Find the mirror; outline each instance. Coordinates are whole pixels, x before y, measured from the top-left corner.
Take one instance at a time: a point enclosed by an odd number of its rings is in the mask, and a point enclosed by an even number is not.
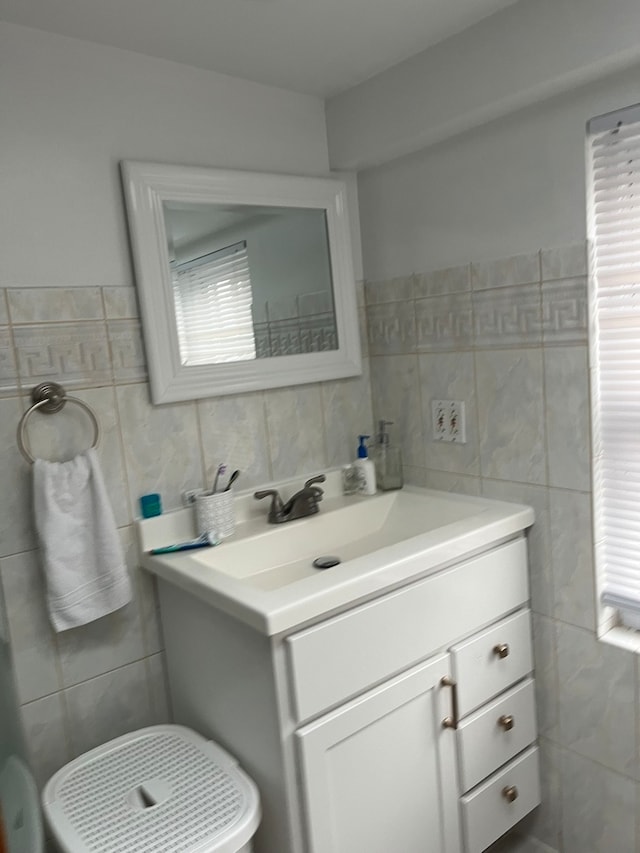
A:
[[[157,404],[352,376],[362,372],[345,185],[341,180],[128,162],[121,164],[150,377],[152,401]]]

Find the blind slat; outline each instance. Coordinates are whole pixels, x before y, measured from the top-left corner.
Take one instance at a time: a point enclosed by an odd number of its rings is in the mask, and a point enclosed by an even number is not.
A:
[[[594,498],[595,524],[598,535],[596,554],[598,569],[603,581],[603,603],[640,612],[640,124],[637,107],[628,113],[619,112],[620,126],[605,126],[599,118],[592,125],[602,129],[590,137],[590,231],[592,267],[592,327],[595,337],[592,351],[596,356],[592,371],[592,393],[594,401]]]

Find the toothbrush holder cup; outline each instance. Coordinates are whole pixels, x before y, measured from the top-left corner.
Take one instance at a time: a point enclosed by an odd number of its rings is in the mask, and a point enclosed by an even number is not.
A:
[[[196,525],[198,534],[212,532],[221,539],[231,536],[235,530],[235,515],[233,497],[233,492],[229,490],[223,492],[198,495],[195,501]]]

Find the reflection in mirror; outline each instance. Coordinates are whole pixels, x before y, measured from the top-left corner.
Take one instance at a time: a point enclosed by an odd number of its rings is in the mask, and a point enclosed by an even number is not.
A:
[[[336,350],[338,346],[326,213],[323,209],[231,204],[196,204],[164,200],[163,210],[175,308],[181,364],[186,365],[216,364],[277,356]]]

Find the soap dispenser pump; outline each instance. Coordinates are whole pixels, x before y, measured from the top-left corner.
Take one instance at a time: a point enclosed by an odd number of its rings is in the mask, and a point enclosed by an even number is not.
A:
[[[391,445],[389,434],[386,428],[394,423],[380,419],[379,426],[375,447],[375,464],[377,484],[383,491],[403,488],[403,474],[401,448]]]
[[[359,445],[357,453],[357,458],[353,465],[360,470],[362,474],[362,484],[361,491],[367,495],[374,495],[376,492],[376,473],[374,464],[368,457],[368,450],[365,442],[371,436],[365,435],[359,435]]]

